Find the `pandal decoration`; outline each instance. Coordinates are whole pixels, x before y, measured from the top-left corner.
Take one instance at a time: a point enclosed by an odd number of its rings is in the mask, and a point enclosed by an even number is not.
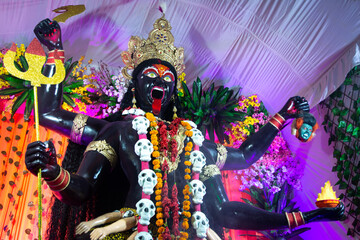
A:
[[[197,131],[196,126],[193,122],[177,118],[167,125],[162,121],[157,120],[152,113],[146,113],[145,117],[140,115],[135,118],[132,123],[133,128],[138,132],[139,138],[135,145],[135,152],[139,157],[141,161],[141,171],[138,176],[138,180],[139,184],[142,188],[142,198],[136,204],[137,212],[140,216],[138,223],[138,233],[135,238],[152,239],[152,235],[148,233],[148,226],[152,217],[156,214],[156,225],[158,229],[156,234],[159,239],[171,239],[172,235],[182,240],[188,239],[189,219],[191,218],[190,207],[190,195],[192,195],[195,209],[192,219],[192,225],[196,232],[197,238],[206,238],[206,234],[209,227],[209,222],[204,213],[201,212],[201,205],[203,197],[206,193],[204,184],[199,179],[199,175],[205,163],[205,156],[198,150],[204,138],[200,138],[192,139],[193,131]],[[182,231],[179,230],[179,219],[180,221],[178,198],[178,192],[176,182],[172,188],[171,199],[168,196],[168,188],[167,177],[168,173],[176,169],[179,162],[179,158],[180,150],[184,147],[185,151],[185,171],[184,178],[187,182],[183,190],[184,198],[182,206]],[[173,225],[170,233],[167,220],[170,218],[169,212],[171,209]],[[155,187],[155,205],[149,198],[154,192]],[[152,159],[153,170],[149,168],[149,163]],[[201,160],[201,168],[198,163],[199,155]],[[150,135],[150,140],[147,139],[148,128]],[[182,145],[185,139],[187,142],[186,146]],[[204,221],[205,225],[200,223]]]

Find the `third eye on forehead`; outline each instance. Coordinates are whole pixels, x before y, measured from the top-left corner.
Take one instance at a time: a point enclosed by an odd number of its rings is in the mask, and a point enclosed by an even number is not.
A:
[[[165,81],[167,82],[171,82],[174,81],[174,76],[173,74],[167,66],[160,64],[154,64],[154,65],[147,67],[143,70],[142,74],[146,75],[146,76],[151,78],[155,78],[159,76]]]

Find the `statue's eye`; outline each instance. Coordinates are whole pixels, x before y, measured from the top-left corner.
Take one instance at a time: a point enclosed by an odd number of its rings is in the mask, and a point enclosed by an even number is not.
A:
[[[146,76],[152,78],[156,78],[157,76],[158,75],[154,72],[152,71],[148,71],[150,72],[145,73]]]
[[[167,75],[166,74],[163,78],[164,81],[168,82],[172,82],[173,80],[173,78],[171,76]]]

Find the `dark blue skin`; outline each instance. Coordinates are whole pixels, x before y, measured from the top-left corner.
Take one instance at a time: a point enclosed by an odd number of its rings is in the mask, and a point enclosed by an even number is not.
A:
[[[230,202],[225,192],[220,174],[203,182],[207,188],[207,193],[201,208],[209,219],[211,228],[218,232],[222,231],[222,227],[241,229],[266,229],[287,228],[287,221],[285,215],[268,212],[240,202]],[[129,186],[129,191],[123,193],[126,200],[125,207],[134,207],[136,203],[141,197],[141,190],[137,182],[137,177],[141,169],[141,164],[134,152],[134,146],[138,138],[136,131],[131,128],[131,120],[126,120],[110,123],[104,120],[89,118],[82,137],[82,144],[86,145],[92,140],[106,140],[116,151],[118,158],[117,166],[125,173]],[[90,151],[85,154],[77,174],[71,174],[71,180],[69,186],[63,191],[55,194],[63,202],[74,205],[78,205],[85,201],[101,187],[104,180],[112,171],[109,161],[103,155],[94,151]],[[75,114],[61,109],[62,85],[43,85],[39,91],[39,109],[41,125],[65,135],[69,136]],[[262,156],[278,133],[277,129],[269,123],[248,138],[239,149],[227,148],[228,155],[224,170],[244,169],[250,166]],[[54,159],[55,150],[51,143],[34,142],[28,145],[25,158],[27,169],[36,176],[38,169],[42,169],[43,177],[47,180],[52,180],[59,174],[60,168]],[[314,221],[328,221],[339,220],[344,217],[344,205],[340,203],[339,207],[318,209],[303,213],[306,223]],[[294,97],[289,99],[285,105],[279,112],[286,120],[297,117],[300,111],[309,111],[309,106],[306,100],[300,97]],[[208,164],[215,164],[217,153],[215,143],[206,140],[200,149],[206,157]],[[149,87],[135,87],[138,107],[148,111],[151,104],[139,96],[150,96]],[[135,86],[140,86],[145,83],[159,86],[165,83],[159,79],[149,79],[140,72],[139,76],[135,76]],[[166,98],[163,102],[164,105],[169,101],[176,85],[169,83],[165,94]],[[56,26],[46,21],[39,24],[35,29],[44,32],[49,25]],[[49,42],[45,36],[36,34],[41,42],[50,48],[55,45]],[[176,174],[178,189],[182,189],[185,183],[182,178],[182,174]],[[53,66],[46,65],[44,72],[50,76],[53,71]],[[174,177],[171,172],[169,176],[169,189],[171,189]],[[183,173],[183,167],[180,162],[177,172]],[[163,108],[158,116],[163,117]],[[57,46],[62,46],[58,42]],[[182,194],[179,190],[180,198]]]

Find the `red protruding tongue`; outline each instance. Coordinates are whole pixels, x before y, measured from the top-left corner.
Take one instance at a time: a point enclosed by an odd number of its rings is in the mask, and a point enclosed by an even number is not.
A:
[[[152,108],[153,114],[158,115],[160,113],[161,109],[161,99],[153,99]]]

